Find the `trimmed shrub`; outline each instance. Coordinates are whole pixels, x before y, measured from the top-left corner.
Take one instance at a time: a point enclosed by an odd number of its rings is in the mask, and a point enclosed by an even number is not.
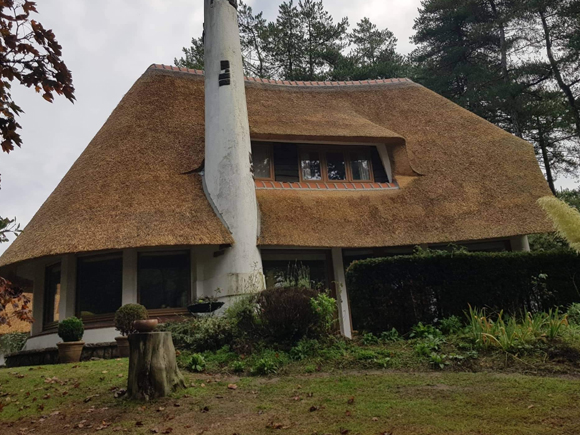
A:
[[[122,336],[126,336],[135,332],[133,325],[133,322],[137,320],[144,320],[148,319],[148,314],[147,310],[143,305],[137,304],[125,304],[116,311],[114,319],[115,327],[121,334]]]
[[[420,322],[428,324],[454,315],[463,318],[469,306],[487,308],[491,311],[503,311],[512,314],[528,311],[534,313],[548,310],[556,306],[568,306],[574,302],[580,302],[580,296],[574,282],[575,271],[580,270],[580,256],[569,252],[549,252],[527,253],[523,252],[485,253],[451,252],[432,251],[411,256],[371,259],[353,262],[347,270],[347,278],[354,329],[380,333],[394,328],[404,333]]]
[[[82,320],[75,317],[71,317],[61,321],[58,325],[58,334],[61,339],[65,342],[74,342],[81,341],[84,334],[84,326]]]
[[[274,342],[281,343],[295,343],[310,333],[317,325],[319,320],[319,316],[312,308],[311,300],[317,296],[317,291],[305,288],[275,288],[261,292],[258,296],[257,301],[259,309],[259,316],[262,322],[263,327]]]
[[[171,332],[174,344],[177,349],[186,350],[197,352],[211,351],[215,351],[222,348],[223,346],[231,344],[234,338],[234,329],[231,321],[228,317],[207,316],[189,319],[179,322],[173,322],[167,323],[162,326],[162,330]]]

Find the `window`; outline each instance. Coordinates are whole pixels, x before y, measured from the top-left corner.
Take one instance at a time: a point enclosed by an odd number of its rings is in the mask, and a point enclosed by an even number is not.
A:
[[[272,165],[272,148],[270,144],[258,144],[252,144],[252,159],[254,170],[254,175],[256,179],[269,180],[273,180]]]
[[[266,284],[266,288],[272,288],[290,286],[305,286],[313,288],[329,288],[332,278],[331,262],[329,258],[328,252],[315,250],[309,251],[292,251],[262,250],[263,268]]]
[[[185,307],[190,303],[191,281],[190,256],[188,251],[171,251],[173,252],[140,253],[138,261],[138,282],[139,302],[148,309],[156,309]]]
[[[51,324],[60,320],[59,315],[60,290],[61,284],[61,264],[57,263],[46,268],[45,275],[45,293],[43,322],[45,326]]]
[[[338,145],[313,145],[289,143],[252,142],[252,151],[255,179],[259,180],[295,183],[300,181],[341,182],[367,182],[386,183],[390,182],[380,157],[376,146],[370,146],[358,145],[354,146]]]
[[[304,146],[300,152],[301,176],[302,181],[326,181],[330,182],[341,181],[373,181],[372,174],[372,166],[370,153],[367,147],[360,150],[353,150],[352,147],[340,147]]]
[[[114,254],[91,257],[79,257],[77,265],[77,313],[84,319],[99,315],[114,313],[122,305],[122,258],[121,254]]]

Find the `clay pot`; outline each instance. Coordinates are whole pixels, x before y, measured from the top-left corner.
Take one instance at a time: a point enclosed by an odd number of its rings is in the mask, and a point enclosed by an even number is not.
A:
[[[137,332],[142,333],[148,333],[154,331],[158,324],[158,319],[149,319],[145,320],[137,320],[133,322],[133,327]]]
[[[120,337],[115,337],[115,339],[117,343],[117,347],[118,357],[122,358],[129,357],[130,353],[130,349],[128,339],[128,337],[124,336],[118,336]]]
[[[83,348],[85,343],[84,341],[77,341],[75,342],[63,342],[57,343],[59,358],[60,363],[74,363],[79,362],[81,357]]]

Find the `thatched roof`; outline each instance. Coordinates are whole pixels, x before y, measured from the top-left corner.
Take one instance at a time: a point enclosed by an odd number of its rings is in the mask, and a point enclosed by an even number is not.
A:
[[[394,172],[401,189],[372,192],[259,190],[257,194],[262,215],[260,245],[340,247],[391,246],[492,238],[550,231],[551,227],[534,201],[550,192],[537,163],[532,146],[419,85],[408,80],[326,83],[278,82],[248,79],[246,83],[251,134],[254,139],[292,140],[369,143],[387,143],[394,157]],[[204,157],[204,82],[201,72],[154,65],[138,80],[27,227],[0,259],[0,265],[53,254],[149,246],[215,244],[233,243],[232,237],[212,210],[204,194],[199,174],[181,175],[200,166]]]

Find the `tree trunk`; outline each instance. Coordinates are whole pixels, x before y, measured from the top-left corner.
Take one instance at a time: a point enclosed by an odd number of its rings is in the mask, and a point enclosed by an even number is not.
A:
[[[554,181],[552,173],[551,164],[549,158],[548,152],[544,137],[544,134],[540,126],[538,130],[539,138],[538,142],[541,150],[545,170],[546,174],[546,178],[550,188],[553,194],[556,195],[556,190]]]
[[[566,97],[573,115],[576,128],[577,137],[580,137],[580,108],[577,104],[574,95],[570,86],[566,84],[562,76],[558,63],[555,58],[553,51],[552,42],[549,28],[544,10],[539,10],[538,13],[541,19],[548,58],[553,72],[559,87]]]
[[[185,388],[185,381],[178,369],[176,362],[175,350],[170,332],[155,332],[134,334],[129,336],[130,350],[128,385],[128,397],[132,399],[147,400],[167,396],[179,388]]]
[[[500,50],[501,58],[502,78],[507,87],[509,87],[510,83],[507,54],[507,42],[503,17],[499,15],[496,5],[494,0],[490,0],[490,5],[497,21],[500,34]],[[516,99],[511,92],[511,89],[508,89],[508,103],[509,105],[508,110],[514,132],[516,136],[523,138],[523,134],[519,119],[519,113],[516,106]]]

